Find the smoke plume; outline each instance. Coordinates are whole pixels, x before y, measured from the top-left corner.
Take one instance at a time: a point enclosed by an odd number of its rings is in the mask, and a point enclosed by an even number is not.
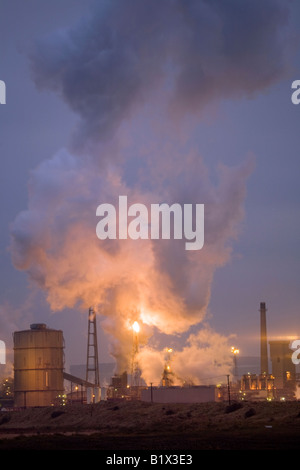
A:
[[[209,327],[204,325],[196,334],[191,334],[188,338],[184,347],[179,350],[171,350],[171,354],[166,354],[166,350],[161,351],[148,347],[144,347],[141,351],[138,356],[144,380],[148,383],[152,383],[158,386],[161,382],[163,369],[168,365],[168,378],[173,385],[202,385],[215,384],[223,382],[225,377],[231,373],[232,367],[232,354],[230,350],[229,338],[225,337],[214,331]]]
[[[169,118],[181,117],[186,113],[198,113],[204,106],[212,101],[232,97],[250,96],[270,86],[286,72],[286,53],[290,45],[285,28],[288,20],[288,10],[285,2],[273,0],[246,0],[242,3],[237,0],[225,2],[221,0],[206,1],[202,0],[165,0],[161,2],[130,0],[102,1],[97,2],[90,16],[68,31],[61,31],[42,40],[32,54],[33,74],[37,86],[56,91],[82,119],[80,133],[84,141],[91,137],[97,140],[112,135],[122,121],[135,114],[138,107],[150,103],[149,98],[155,90],[161,97],[166,96],[168,101]]]
[[[28,209],[20,213],[13,222],[11,250],[15,268],[26,271],[31,280],[44,289],[52,309],[97,307],[103,318],[102,326],[112,337],[112,351],[120,371],[127,367],[131,351],[131,325],[136,319],[142,323],[141,343],[145,343],[155,328],[167,334],[179,334],[204,320],[211,293],[211,284],[215,270],[225,264],[230,258],[233,240],[238,236],[246,190],[246,181],[253,168],[251,158],[233,169],[220,164],[212,176],[209,162],[199,152],[190,135],[209,104],[228,98],[251,96],[267,88],[283,76],[286,71],[285,59],[288,42],[285,31],[289,13],[282,2],[265,0],[238,2],[165,0],[161,2],[130,0],[98,1],[90,15],[68,30],[57,32],[39,41],[31,55],[33,78],[38,88],[54,90],[78,115],[80,122],[69,144],[32,171],[29,183]],[[101,202],[117,205],[118,195],[127,195],[129,204],[139,202],[149,207],[152,203],[205,203],[205,247],[200,252],[186,252],[180,240],[98,240],[96,236],[96,208]],[[195,367],[197,355],[189,354],[200,346],[197,337],[190,337],[188,346],[176,357],[179,376],[188,363],[194,381],[197,374]],[[211,342],[209,347],[220,340],[210,331]]]

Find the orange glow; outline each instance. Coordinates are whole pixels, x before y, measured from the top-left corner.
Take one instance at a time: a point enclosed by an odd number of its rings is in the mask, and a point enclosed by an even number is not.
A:
[[[240,351],[238,351],[240,350],[234,347],[232,347],[231,350],[232,353],[235,354],[239,354]]]
[[[140,327],[137,321],[135,321],[132,326],[132,328],[135,333],[139,333],[140,329]]]

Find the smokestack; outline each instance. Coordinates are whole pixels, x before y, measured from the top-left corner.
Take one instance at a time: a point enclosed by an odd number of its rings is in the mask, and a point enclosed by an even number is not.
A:
[[[268,376],[268,361],[267,342],[267,338],[266,317],[266,306],[265,302],[261,302],[260,305],[260,350],[261,370],[261,374],[267,374]]]

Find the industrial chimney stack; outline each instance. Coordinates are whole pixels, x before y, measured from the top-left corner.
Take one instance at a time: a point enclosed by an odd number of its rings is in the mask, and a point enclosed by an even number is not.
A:
[[[260,352],[261,370],[261,374],[265,374],[268,375],[268,361],[267,340],[266,315],[266,305],[263,301],[260,304],[260,321],[261,325],[260,334]]]

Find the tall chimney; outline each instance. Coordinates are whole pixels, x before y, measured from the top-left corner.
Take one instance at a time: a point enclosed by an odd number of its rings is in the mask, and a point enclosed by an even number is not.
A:
[[[268,361],[267,342],[267,338],[266,317],[266,306],[265,302],[261,302],[260,305],[260,352],[261,370],[261,374],[267,374],[268,376]]]

